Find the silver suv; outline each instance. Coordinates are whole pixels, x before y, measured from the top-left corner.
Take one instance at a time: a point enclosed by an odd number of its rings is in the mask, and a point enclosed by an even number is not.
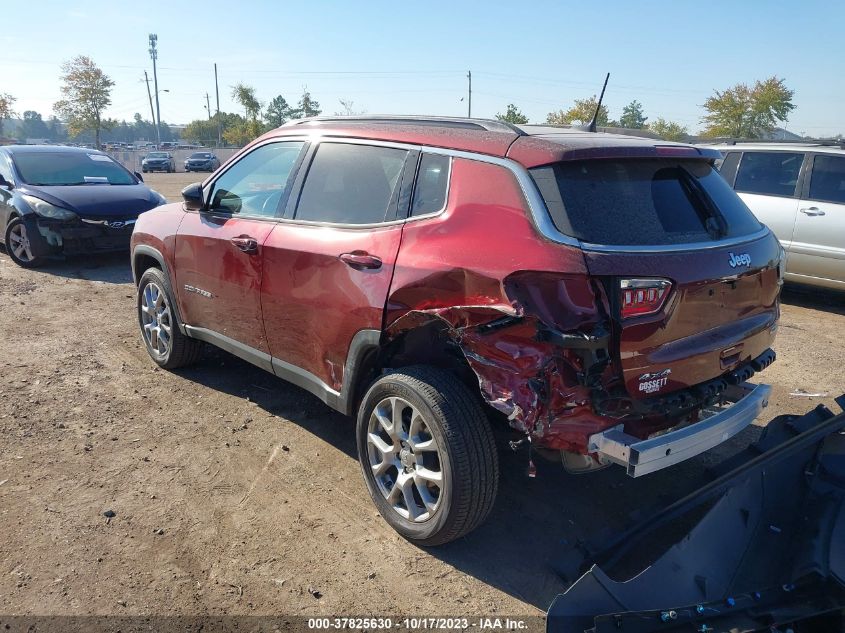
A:
[[[786,251],[786,280],[836,289],[845,290],[845,147],[839,142],[737,142],[715,146],[725,156],[719,167],[721,173],[755,215],[775,233]]]

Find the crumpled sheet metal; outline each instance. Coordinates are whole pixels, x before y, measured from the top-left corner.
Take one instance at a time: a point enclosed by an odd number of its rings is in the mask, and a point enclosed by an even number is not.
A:
[[[614,425],[614,421],[596,416],[592,409],[589,390],[579,382],[578,375],[583,369],[580,358],[571,351],[547,342],[537,340],[537,333],[542,324],[537,317],[526,313],[520,305],[497,304],[493,305],[465,305],[411,311],[391,325],[387,332],[391,338],[403,332],[437,320],[443,322],[450,337],[458,345],[478,379],[482,394],[488,403],[507,417],[512,427],[525,433],[540,447],[585,453],[589,435]]]

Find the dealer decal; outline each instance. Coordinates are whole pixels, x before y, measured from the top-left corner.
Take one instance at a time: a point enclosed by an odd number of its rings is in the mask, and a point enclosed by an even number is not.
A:
[[[647,394],[655,393],[661,390],[668,382],[668,377],[671,373],[671,369],[666,369],[659,372],[649,373],[645,373],[639,377],[639,391]]]

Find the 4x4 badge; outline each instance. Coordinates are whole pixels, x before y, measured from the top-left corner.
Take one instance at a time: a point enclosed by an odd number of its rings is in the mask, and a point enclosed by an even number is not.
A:
[[[742,266],[749,267],[751,264],[751,258],[749,254],[743,253],[735,255],[734,253],[730,252],[729,255],[729,264],[732,268],[736,268],[738,266]]]

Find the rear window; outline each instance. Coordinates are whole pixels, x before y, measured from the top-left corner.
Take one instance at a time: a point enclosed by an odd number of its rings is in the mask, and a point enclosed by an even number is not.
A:
[[[31,185],[51,186],[95,184],[133,185],[138,182],[127,170],[104,154],[79,152],[39,152],[16,153],[13,160],[24,182]]]
[[[761,225],[721,176],[708,163],[698,160],[654,159],[602,160],[564,162],[531,170],[557,228],[563,233],[589,243],[611,245],[667,245],[707,241],[750,234],[760,229]]]

